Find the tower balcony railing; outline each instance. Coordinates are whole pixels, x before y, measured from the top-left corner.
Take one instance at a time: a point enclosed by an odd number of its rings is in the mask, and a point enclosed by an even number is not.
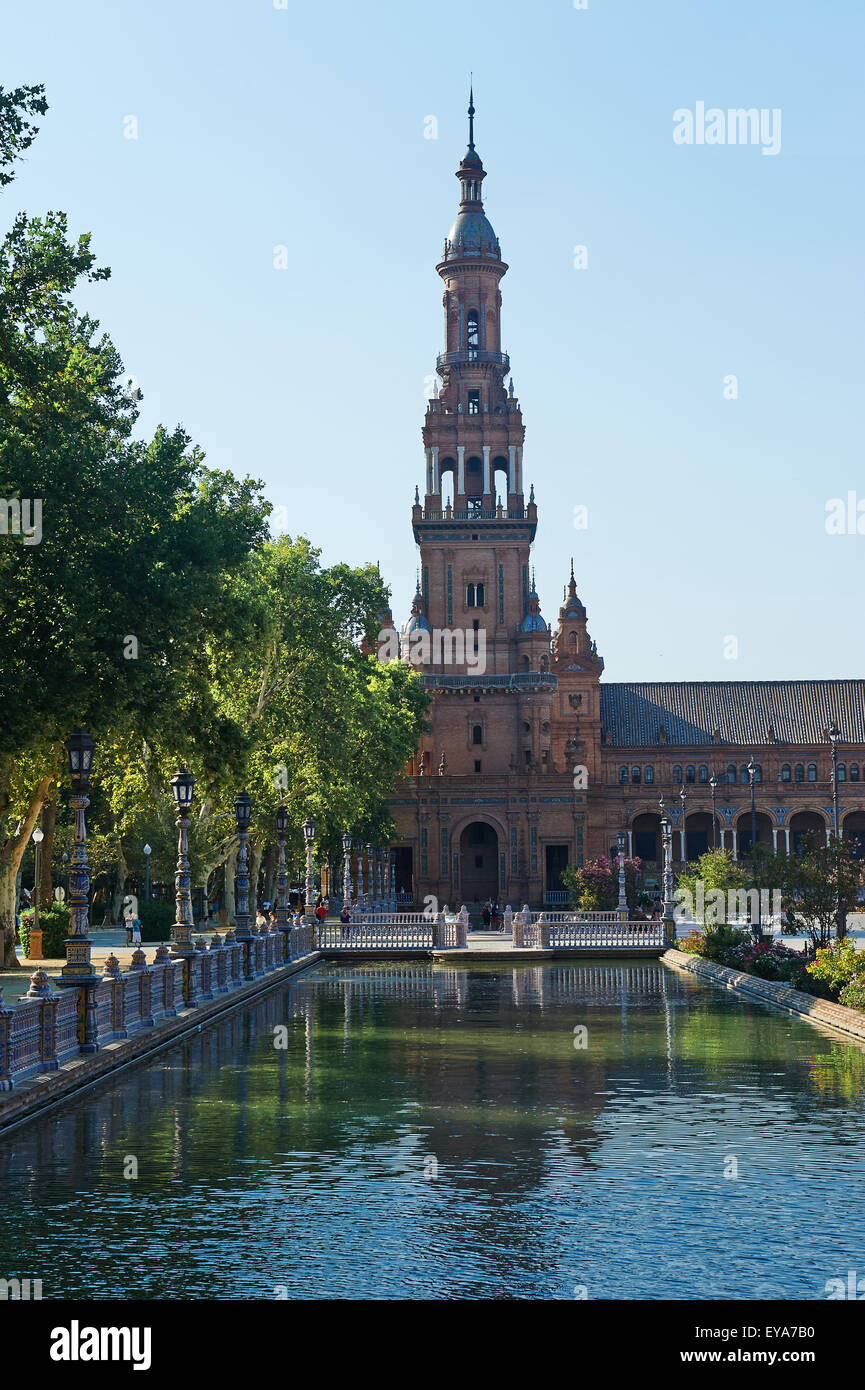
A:
[[[436,356],[437,368],[474,363],[499,365],[509,370],[509,357],[507,353],[483,349],[470,348],[441,353]]]
[[[500,516],[497,509],[451,509],[449,516],[445,510],[426,508],[423,512],[423,521],[455,520],[460,521],[478,521],[507,519],[512,520],[526,520],[525,507],[512,507],[507,509],[502,508]]]
[[[429,673],[420,675],[422,688],[429,689],[460,689],[501,688],[508,689],[542,687],[555,690],[558,685],[558,678],[556,674],[544,671],[527,671],[523,672],[489,675],[454,675]]]

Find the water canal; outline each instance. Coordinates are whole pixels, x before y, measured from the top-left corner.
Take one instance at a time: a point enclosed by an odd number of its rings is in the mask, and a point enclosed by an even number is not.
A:
[[[0,1147],[0,1274],[42,1279],[45,1299],[500,1298],[572,1299],[582,1286],[590,1299],[825,1298],[825,1281],[865,1267],[864,1050],[806,1024],[649,961],[538,965],[390,963],[317,967],[137,1069],[6,1136]]]

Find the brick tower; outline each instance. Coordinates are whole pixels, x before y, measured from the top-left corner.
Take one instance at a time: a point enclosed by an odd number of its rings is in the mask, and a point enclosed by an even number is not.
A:
[[[419,587],[402,638],[403,654],[416,647],[425,685],[433,697],[431,727],[391,807],[398,826],[398,877],[402,891],[452,902],[539,900],[547,884],[558,882],[561,868],[582,855],[583,795],[575,794],[568,759],[588,744],[589,725],[597,721],[598,703],[583,686],[596,684],[603,664],[586,644],[585,615],[572,580],[573,617],[561,618],[555,649],[535,591],[530,555],[538,520],[533,488],[525,501],[523,466],[524,427],[501,338],[501,281],[508,269],[481,200],[485,170],[474,143],[474,105],[470,94],[468,148],[457,170],[461,201],[436,269],[443,283],[445,343],[436,363],[441,386],[429,401],[422,433],[426,472],[423,502],[417,491],[411,521],[420,553]],[[560,671],[569,690],[559,708]],[[562,787],[551,786],[558,766]]]

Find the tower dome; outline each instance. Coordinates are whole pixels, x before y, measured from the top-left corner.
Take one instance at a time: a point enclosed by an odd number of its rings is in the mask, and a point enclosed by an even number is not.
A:
[[[481,193],[482,182],[486,175],[481,158],[474,147],[473,122],[475,111],[472,94],[470,89],[469,116],[469,145],[456,173],[461,185],[461,198],[459,210],[445,241],[444,260],[466,257],[482,257],[500,259],[500,246],[493,228],[484,212]]]

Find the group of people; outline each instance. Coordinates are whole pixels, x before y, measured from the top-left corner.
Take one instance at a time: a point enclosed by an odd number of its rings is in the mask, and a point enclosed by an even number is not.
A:
[[[484,929],[496,931],[500,930],[502,925],[499,904],[489,899],[483,906],[481,914]]]
[[[269,927],[274,928],[278,925],[276,909],[269,903],[263,903],[256,915],[256,926],[260,929]],[[289,919],[289,925],[296,927],[304,925],[305,909],[305,904],[302,900],[298,899],[295,909]],[[324,921],[328,914],[328,901],[319,894],[312,914],[318,922]]]

